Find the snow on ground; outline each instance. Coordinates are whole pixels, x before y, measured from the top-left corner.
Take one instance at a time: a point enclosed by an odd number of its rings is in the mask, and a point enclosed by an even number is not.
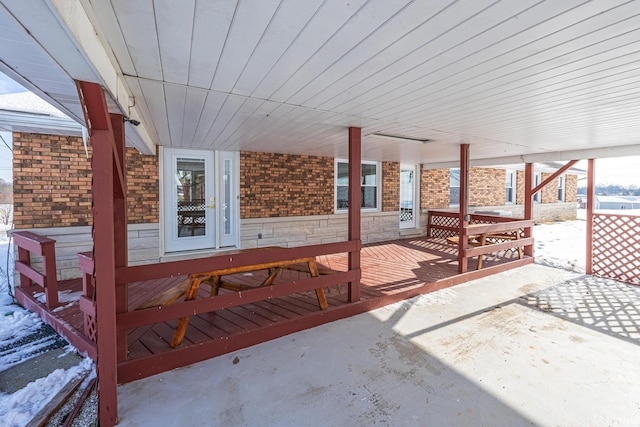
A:
[[[67,382],[94,368],[90,359],[86,358],[77,366],[67,370],[58,369],[45,378],[40,379],[29,384],[23,389],[11,395],[0,393],[0,426],[18,426],[23,425],[57,394]],[[537,263],[578,272],[585,272],[585,221],[578,220],[549,224],[537,225],[534,229],[534,237],[536,241],[535,254]],[[12,303],[7,291],[7,274],[2,274],[0,285],[0,346],[18,341],[42,326],[40,319],[35,315]],[[42,342],[33,342],[30,349],[8,355],[0,354],[0,372],[28,357],[31,357],[39,345],[44,346]],[[4,238],[0,243],[0,269],[4,270],[9,242]],[[443,300],[434,300],[432,296],[425,299],[426,304],[447,304],[447,292],[438,294]],[[65,302],[76,295],[64,295],[60,302]]]
[[[13,270],[6,274],[7,256],[9,253],[10,271],[13,265],[12,252],[7,238],[0,241],[0,350],[0,372],[37,355],[51,347],[51,341],[56,338],[48,336],[25,343],[24,341],[38,332],[43,327],[43,323],[38,316],[13,303],[8,291],[8,287],[13,275]],[[57,369],[48,376],[29,383],[26,387],[12,394],[0,393],[0,426],[7,427],[17,427],[26,425],[68,382],[85,374],[90,371],[95,372],[91,359],[85,358],[80,364],[67,370]],[[61,303],[65,302],[73,295],[61,295]],[[68,344],[68,351],[76,351],[72,346]]]

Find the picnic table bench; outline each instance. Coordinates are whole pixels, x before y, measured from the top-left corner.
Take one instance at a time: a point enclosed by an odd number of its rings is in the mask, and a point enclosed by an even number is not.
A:
[[[510,231],[490,232],[467,235],[468,245],[473,247],[484,246],[499,243],[508,240],[519,240],[522,236],[520,228]],[[451,236],[446,239],[448,243],[457,246],[459,243],[459,236]],[[479,254],[478,257],[477,271],[481,269],[483,265],[483,254]],[[523,259],[523,248],[518,245],[517,250],[519,259]],[[485,225],[483,224],[471,224],[467,227],[471,232],[474,227]]]
[[[167,305],[173,303],[184,296],[184,301],[190,301],[196,298],[201,285],[205,284],[211,286],[210,297],[217,297],[220,288],[238,292],[266,286],[271,286],[281,270],[285,269],[309,273],[313,277],[334,273],[334,271],[325,267],[318,267],[315,256],[290,259],[279,261],[240,266],[213,270],[205,272],[189,274],[188,278],[172,288],[154,297],[137,308],[140,309]],[[267,270],[268,274],[266,278],[256,286],[235,283],[228,279],[223,279],[223,276],[256,271]],[[189,321],[189,316],[178,319],[171,343],[171,347],[178,347],[183,341]],[[324,289],[320,288],[315,290],[320,310],[328,309],[328,305]],[[236,251],[236,253],[268,249],[270,248],[256,248]]]

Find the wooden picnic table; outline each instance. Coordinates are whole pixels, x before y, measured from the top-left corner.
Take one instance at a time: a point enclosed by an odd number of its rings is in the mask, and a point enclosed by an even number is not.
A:
[[[150,300],[138,309],[171,304],[184,295],[184,301],[190,301],[196,299],[201,284],[207,284],[211,286],[210,298],[217,296],[220,288],[239,292],[265,286],[271,286],[282,269],[287,269],[309,273],[313,278],[323,274],[331,274],[329,270],[325,269],[319,270],[315,256],[310,256],[271,262],[240,266],[190,274],[186,280]],[[224,276],[262,270],[268,270],[268,276],[257,286],[253,286],[234,283],[229,280],[223,280]],[[171,343],[172,348],[178,347],[183,341],[189,321],[189,316],[178,319]],[[320,310],[328,309],[328,305],[324,289],[320,288],[315,290]],[[238,253],[269,249],[274,247],[256,248],[233,251]]]
[[[512,230],[496,232],[473,233],[474,228],[486,226],[486,224],[470,224],[466,227],[471,232],[467,235],[468,245],[473,247],[489,245],[506,240],[517,240],[522,237],[520,228]],[[447,238],[447,242],[451,244],[458,245],[459,240],[459,236],[455,236]],[[478,257],[477,271],[481,269],[483,265],[483,254],[479,254]],[[523,259],[523,249],[519,245],[517,248],[519,259]]]

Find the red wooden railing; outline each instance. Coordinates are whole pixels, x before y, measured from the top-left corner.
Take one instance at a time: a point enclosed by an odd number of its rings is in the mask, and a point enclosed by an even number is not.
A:
[[[519,230],[521,236],[525,228],[534,227],[534,221],[508,217],[478,214],[470,214],[469,225],[474,225],[472,233],[468,228],[460,228],[459,213],[455,212],[431,210],[428,213],[427,236],[433,238],[445,238],[459,235],[463,237],[474,234],[509,232]],[[468,258],[506,250],[516,250],[523,247],[533,246],[534,242],[533,237],[525,237],[514,240],[507,240],[497,243],[474,247],[465,247],[459,255],[460,262],[466,264]]]
[[[633,284],[640,285],[640,259],[638,255],[640,251],[640,216],[612,214],[593,214],[593,230],[592,271],[594,275],[613,279]]]
[[[55,241],[46,237],[40,236],[30,232],[21,231],[12,233],[14,245],[18,247],[18,259],[15,263],[15,268],[20,274],[20,287],[26,288],[32,286],[34,282],[43,288],[46,300],[46,306],[51,309],[59,306],[58,293],[58,286],[56,270]],[[42,273],[31,266],[31,254],[42,256],[43,262]]]
[[[299,280],[292,282],[221,295],[214,298],[202,299],[171,304],[160,309],[156,307],[121,313],[117,314],[117,329],[120,331],[132,329],[142,326],[180,318],[264,300],[346,283],[356,283],[360,275],[360,269]],[[200,259],[134,266],[116,269],[116,286],[125,286],[129,283],[203,272],[226,268],[280,261],[299,258],[360,251],[360,241],[345,242],[290,248],[277,248],[261,251],[225,254]]]

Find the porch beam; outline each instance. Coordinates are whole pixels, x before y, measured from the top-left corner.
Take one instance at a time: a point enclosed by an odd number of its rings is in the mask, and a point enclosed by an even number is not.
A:
[[[535,193],[533,192],[534,174],[534,167],[533,163],[527,163],[525,166],[524,176],[525,182],[524,211],[524,220],[533,220],[533,198]],[[531,257],[534,257],[534,244],[529,246],[525,246],[524,250],[524,254]],[[524,237],[527,238],[532,237],[533,233],[533,227],[526,227],[524,230]]]
[[[96,71],[109,93],[119,106],[121,111],[125,113],[129,118],[133,118],[141,122],[135,130],[144,144],[137,149],[146,154],[156,155],[155,146],[150,132],[153,128],[147,125],[135,101],[135,97],[127,84],[120,67],[112,60],[112,56],[99,38],[99,34],[85,10],[79,2],[72,2],[65,0],[51,0],[52,5],[59,18],[68,29],[79,49]]]
[[[87,128],[91,130],[92,160],[92,173],[94,261],[96,288],[97,361],[98,387],[98,417],[100,425],[107,426],[115,425],[117,421],[117,350],[116,327],[116,301],[115,278],[116,258],[114,214],[115,216],[114,201],[113,133],[104,93],[98,84],[86,82],[77,82],[87,119]]]
[[[348,259],[348,267],[350,271],[355,270],[360,271],[361,214],[361,128],[353,127],[349,127],[348,133],[349,137],[349,143],[348,150],[349,154],[348,163],[348,240],[358,242],[358,246],[357,250],[349,252]],[[348,298],[349,302],[355,302],[360,300],[360,274],[358,274],[356,279],[350,282],[348,286]]]
[[[458,272],[461,274],[466,273],[468,268],[466,253],[468,247],[467,228],[469,221],[468,207],[469,193],[468,185],[469,181],[469,144],[460,144],[460,183],[459,206],[458,259]]]
[[[605,158],[632,156],[638,155],[640,149],[640,145],[635,144],[633,145],[615,146],[600,148],[593,148],[581,150],[573,150],[537,153],[525,154],[517,156],[494,157],[488,158],[470,160],[470,167],[481,166],[491,166],[512,165],[525,163],[539,163],[565,161],[576,159]],[[458,162],[454,161],[442,161],[444,162],[422,163],[424,169],[437,169],[458,167]]]
[[[593,274],[593,215],[595,204],[595,159],[588,159],[587,182],[587,195],[586,218],[586,266],[585,270],[586,274],[591,275]]]
[[[579,161],[577,160],[571,160],[559,169],[546,179],[542,181],[539,185],[532,189],[532,193],[535,194],[550,183],[555,179],[562,174],[571,167]]]
[[[111,127],[113,131],[113,138],[112,138],[114,154],[113,167],[114,172],[113,177],[114,193],[113,191],[114,211],[113,215],[114,229],[115,268],[127,267],[128,263],[127,207],[126,198],[126,160],[125,133],[123,116],[118,114],[110,114]],[[128,293],[126,287],[116,287],[116,313],[125,313],[128,309]],[[126,360],[128,352],[127,334],[122,332],[117,332],[117,358],[118,362]]]

